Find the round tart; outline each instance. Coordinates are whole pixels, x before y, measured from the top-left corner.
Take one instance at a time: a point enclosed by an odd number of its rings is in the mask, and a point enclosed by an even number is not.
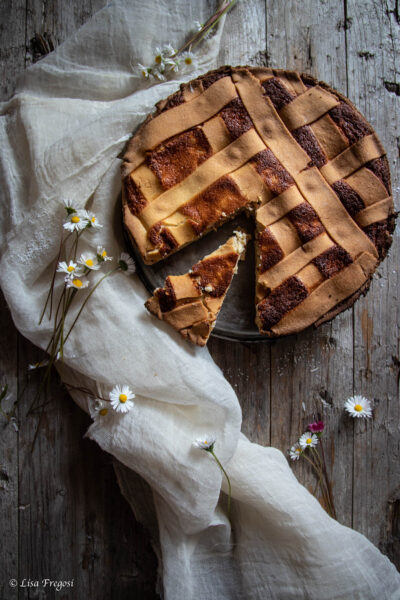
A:
[[[391,193],[389,168],[384,149],[372,127],[347,99],[324,83],[304,74],[257,67],[223,67],[182,86],[178,92],[157,104],[155,113],[150,115],[128,143],[122,167],[124,225],[146,264],[154,264],[246,210],[256,222],[256,322],[262,336],[274,337],[291,334],[326,321],[350,306],[367,289],[373,273],[390,246],[395,217]]]

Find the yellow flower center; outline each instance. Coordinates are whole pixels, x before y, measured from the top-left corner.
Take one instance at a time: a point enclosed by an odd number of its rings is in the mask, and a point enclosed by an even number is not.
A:
[[[94,264],[92,259],[87,259],[85,262],[87,266],[92,267]]]
[[[363,409],[362,405],[358,404],[357,403],[354,407],[354,408],[357,412],[361,412]]]
[[[311,444],[312,443],[312,439],[311,438],[307,438],[306,442],[307,444]]]
[[[100,415],[102,416],[106,416],[108,413],[108,408],[102,408],[99,412]]]
[[[301,448],[298,448],[294,451],[300,454],[301,452]]]
[[[104,249],[101,255],[104,259],[107,255],[107,253]]]
[[[80,222],[80,218],[79,217],[75,215],[76,216],[72,216],[71,218],[71,222],[74,223],[78,223]]]
[[[70,265],[70,266],[67,267],[67,271],[69,272],[73,272],[75,269],[75,267],[74,267]]]
[[[93,224],[96,220],[97,219],[93,216],[91,219],[91,221]]]
[[[146,70],[142,70],[141,72],[143,77],[146,78],[147,76],[147,72]]]
[[[74,286],[78,288],[82,287],[83,284],[81,280],[77,279],[74,279],[73,282]]]
[[[128,399],[126,394],[120,394],[119,396],[119,400],[121,403],[125,403],[127,400]]]
[[[156,56],[155,59],[155,63],[157,64],[161,64],[162,60],[162,56],[160,54]]]
[[[184,60],[185,64],[187,65],[191,65],[192,63],[192,58],[190,57],[186,57]]]

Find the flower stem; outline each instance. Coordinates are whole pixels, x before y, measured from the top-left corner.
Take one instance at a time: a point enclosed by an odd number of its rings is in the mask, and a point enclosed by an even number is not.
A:
[[[103,275],[90,291],[83,303],[79,311],[68,332],[64,339],[64,344],[65,344],[72,330],[80,316],[85,306],[92,295],[96,289],[102,282],[105,278],[119,270],[120,270],[120,266],[116,268]]]
[[[225,0],[222,5],[212,17],[210,17],[200,30],[193,36],[181,47],[177,51],[173,56],[174,57],[182,53],[187,49],[195,46],[199,43],[206,33],[212,29],[216,25],[223,15],[227,13],[230,9],[235,4],[236,0],[229,1]]]
[[[228,494],[227,511],[227,515],[230,522],[231,495],[231,484],[230,479],[226,471],[214,452],[214,450],[210,448],[209,452],[211,453],[217,464],[226,478],[228,485]]]
[[[325,480],[332,510],[332,516],[336,519],[337,519],[336,512],[334,504],[333,496],[333,492],[331,483],[328,477],[326,464],[325,457],[324,447],[322,441],[322,439],[320,439],[320,444],[323,463],[323,467],[325,478]]]
[[[54,269],[50,287],[46,300],[44,307],[39,320],[39,325],[41,324],[47,307],[49,300],[50,302],[50,309],[49,320],[51,317],[52,312],[53,296],[55,279],[57,271],[57,268],[61,253],[63,245],[68,239],[71,234],[68,234],[64,241],[63,236],[61,236],[60,245],[56,262]]]

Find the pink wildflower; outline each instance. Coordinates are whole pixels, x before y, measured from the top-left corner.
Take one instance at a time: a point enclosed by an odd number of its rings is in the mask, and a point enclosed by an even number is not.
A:
[[[323,421],[317,421],[308,425],[308,431],[312,432],[313,433],[322,433],[322,432],[324,429],[325,425]]]

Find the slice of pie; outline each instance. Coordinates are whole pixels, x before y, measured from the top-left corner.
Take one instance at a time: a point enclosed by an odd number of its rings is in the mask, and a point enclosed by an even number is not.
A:
[[[189,272],[183,275],[167,277],[164,287],[156,289],[153,296],[146,302],[145,306],[150,312],[176,329],[183,337],[200,346],[204,346],[208,340],[231,283],[233,277],[236,272],[239,260],[243,258],[248,237],[243,231],[235,231],[233,236],[229,238],[227,242],[195,264]]]
[[[297,332],[313,324],[317,325],[352,305],[356,298],[367,289],[373,273],[389,248],[395,220],[388,162],[383,147],[371,126],[347,99],[324,83],[304,74],[258,67],[223,67],[182,86],[180,90],[157,105],[157,112],[150,116],[128,144],[123,163],[123,208],[125,228],[147,264],[152,264],[177,251],[243,211],[254,214],[256,222],[256,323],[262,335],[277,337]]]

